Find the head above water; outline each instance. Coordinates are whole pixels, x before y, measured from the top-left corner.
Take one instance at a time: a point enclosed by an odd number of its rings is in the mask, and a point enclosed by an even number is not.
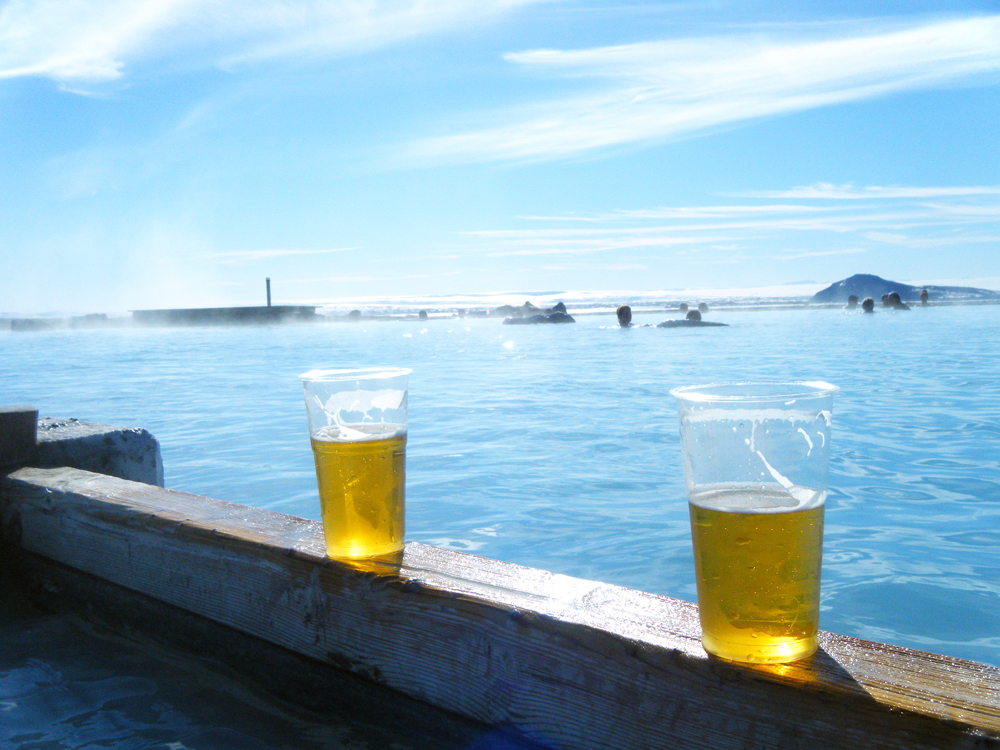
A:
[[[686,314],[686,319],[690,321],[699,322],[702,318],[701,313],[697,310],[691,310]]]
[[[862,308],[864,312],[868,313],[872,313],[874,310],[874,300],[870,297],[866,297],[862,303]]]
[[[911,307],[901,300],[900,293],[894,292],[889,295],[889,306],[895,310],[909,310]]]
[[[616,313],[619,325],[622,327],[627,327],[631,324],[632,314],[631,308],[627,305],[622,305],[617,309]]]

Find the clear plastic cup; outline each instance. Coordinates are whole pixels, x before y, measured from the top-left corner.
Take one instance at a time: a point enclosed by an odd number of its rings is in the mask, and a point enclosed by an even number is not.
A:
[[[331,558],[358,559],[390,554],[403,550],[405,525],[405,454],[407,435],[407,383],[410,370],[403,368],[366,368],[335,370],[315,370],[301,375],[318,483],[327,554]]]
[[[824,506],[827,493],[833,396],[839,389],[824,382],[763,382],[692,386],[671,390],[678,402],[684,474],[690,514],[703,644],[708,653],[734,661],[768,663],[793,661],[811,655],[817,648]]]

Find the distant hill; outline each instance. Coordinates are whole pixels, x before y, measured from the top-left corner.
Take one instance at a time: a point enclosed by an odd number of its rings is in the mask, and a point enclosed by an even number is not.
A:
[[[835,283],[813,295],[811,301],[815,303],[846,303],[849,296],[854,294],[860,301],[869,296],[878,301],[885,294],[897,292],[903,301],[918,301],[921,289],[927,289],[930,301],[941,300],[955,301],[960,300],[978,301],[985,300],[1000,300],[1000,292],[991,290],[969,287],[935,286],[936,285],[915,286],[887,280],[875,275],[865,274],[858,274]]]

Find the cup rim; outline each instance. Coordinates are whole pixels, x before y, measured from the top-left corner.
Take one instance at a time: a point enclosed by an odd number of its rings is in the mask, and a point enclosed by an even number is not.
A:
[[[770,402],[806,398],[829,397],[840,391],[839,387],[823,381],[749,381],[727,382],[677,387],[668,392],[681,402]]]
[[[361,379],[370,380],[383,380],[412,374],[412,369],[403,367],[366,367],[364,368],[322,369],[315,369],[299,375],[299,379],[305,382],[332,382]]]

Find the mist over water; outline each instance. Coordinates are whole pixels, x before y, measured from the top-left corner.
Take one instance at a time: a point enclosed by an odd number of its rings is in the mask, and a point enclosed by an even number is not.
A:
[[[257,327],[63,330],[0,334],[0,404],[34,404],[42,415],[148,428],[161,441],[168,487],[319,520],[319,506],[299,374],[312,369],[382,365],[410,367],[407,478],[407,539],[695,601],[695,584],[673,387],[720,381],[772,379],[825,380],[842,388],[834,402],[830,486],[826,509],[821,625],[823,629],[1000,665],[1000,369],[1000,306],[937,306],[869,315],[838,309],[709,311],[707,318],[730,326],[697,329],[617,328],[613,314],[580,315],[572,325],[503,326],[498,319],[458,318]],[[632,323],[655,323],[675,314],[638,312]]]

